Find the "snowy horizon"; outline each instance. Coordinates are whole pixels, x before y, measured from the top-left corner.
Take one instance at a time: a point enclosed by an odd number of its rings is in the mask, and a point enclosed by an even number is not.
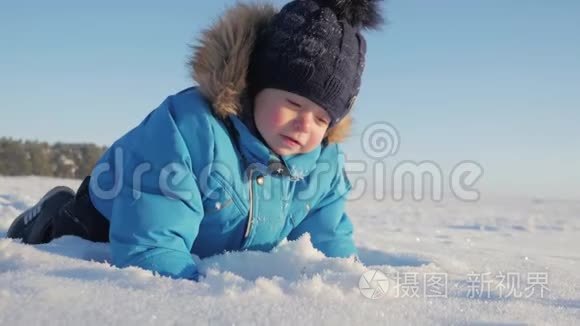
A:
[[[355,239],[361,262],[338,258],[327,258],[313,247],[307,235],[295,241],[285,241],[270,252],[231,252],[202,259],[193,256],[204,276],[198,283],[186,280],[174,280],[134,267],[120,269],[110,265],[108,245],[67,236],[42,245],[24,245],[17,240],[5,239],[5,232],[14,218],[37,201],[47,190],[58,184],[77,188],[81,180],[38,177],[0,177],[0,325],[99,325],[103,324],[154,325],[196,324],[205,325],[280,325],[312,324],[337,325],[434,324],[515,325],[528,324],[575,325],[580,321],[580,253],[580,202],[499,198],[468,202],[445,200],[441,202],[378,202],[368,199],[349,202],[347,208],[355,227]]]

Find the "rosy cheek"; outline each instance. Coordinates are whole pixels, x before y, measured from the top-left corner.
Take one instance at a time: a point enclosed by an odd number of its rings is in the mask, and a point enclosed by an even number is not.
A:
[[[282,111],[276,111],[278,112],[274,112],[270,115],[269,116],[268,122],[273,126],[279,126],[283,125],[286,121],[286,118]]]
[[[324,133],[320,132],[322,133],[318,133],[315,138],[316,140],[315,139],[316,145],[317,145],[321,143],[323,138],[324,138]]]

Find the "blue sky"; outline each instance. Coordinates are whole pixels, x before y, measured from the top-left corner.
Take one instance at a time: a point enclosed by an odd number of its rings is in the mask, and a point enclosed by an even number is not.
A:
[[[448,0],[436,1],[392,0],[383,4],[390,23],[382,31],[367,33],[369,52],[361,91],[354,113],[356,130],[344,146],[352,159],[368,159],[361,150],[360,137],[365,127],[378,120],[390,122],[400,132],[399,152],[385,162],[392,166],[403,160],[437,162],[446,174],[457,162],[473,159],[485,169],[478,185],[483,194],[503,194],[580,199],[580,35],[580,1],[515,1],[485,0],[472,1]],[[101,1],[93,3],[57,0],[52,2],[36,1],[4,2],[0,6],[0,136],[49,141],[110,143],[138,123],[167,96],[191,85],[185,63],[200,29],[211,23],[231,1]]]

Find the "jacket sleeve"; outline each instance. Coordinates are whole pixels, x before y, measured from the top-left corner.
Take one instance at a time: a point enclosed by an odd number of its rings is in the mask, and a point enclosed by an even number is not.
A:
[[[123,187],[120,196],[113,204],[110,231],[110,238],[113,263],[120,267],[135,266],[156,272],[162,275],[174,278],[183,278],[197,280],[199,275],[190,251],[197,234],[202,216],[201,206],[196,203],[200,201],[196,185],[187,180],[179,191],[163,193],[148,185],[140,185],[143,189],[139,194],[139,199],[133,199],[133,187]],[[185,198],[185,193],[193,198]],[[179,192],[184,194],[175,194]]]
[[[147,117],[141,124],[117,141],[109,150],[109,162],[115,161],[123,162],[102,178],[109,183],[114,173],[115,185],[120,184],[118,194],[109,200],[110,214],[110,226],[109,237],[113,264],[119,267],[136,266],[170,277],[197,280],[199,275],[196,265],[190,252],[198,233],[200,224],[204,214],[201,196],[196,177],[192,169],[191,144],[186,142],[172,112],[170,98]],[[96,173],[93,169],[93,179]]]
[[[317,206],[313,208],[305,219],[293,229],[288,236],[288,240],[295,240],[305,233],[310,233],[313,246],[322,252],[328,257],[357,257],[357,250],[354,244],[353,235],[353,225],[345,210],[346,196],[352,187],[343,168],[341,163],[339,167],[340,172],[336,174],[331,185],[331,190],[322,199]]]

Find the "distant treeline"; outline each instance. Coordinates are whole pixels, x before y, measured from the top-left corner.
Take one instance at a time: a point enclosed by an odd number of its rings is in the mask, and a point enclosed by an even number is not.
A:
[[[67,178],[83,178],[91,172],[96,162],[107,148],[93,144],[71,144],[61,143],[49,144],[45,142],[16,140],[11,138],[0,137],[0,175],[11,176],[33,175],[58,177]]]

